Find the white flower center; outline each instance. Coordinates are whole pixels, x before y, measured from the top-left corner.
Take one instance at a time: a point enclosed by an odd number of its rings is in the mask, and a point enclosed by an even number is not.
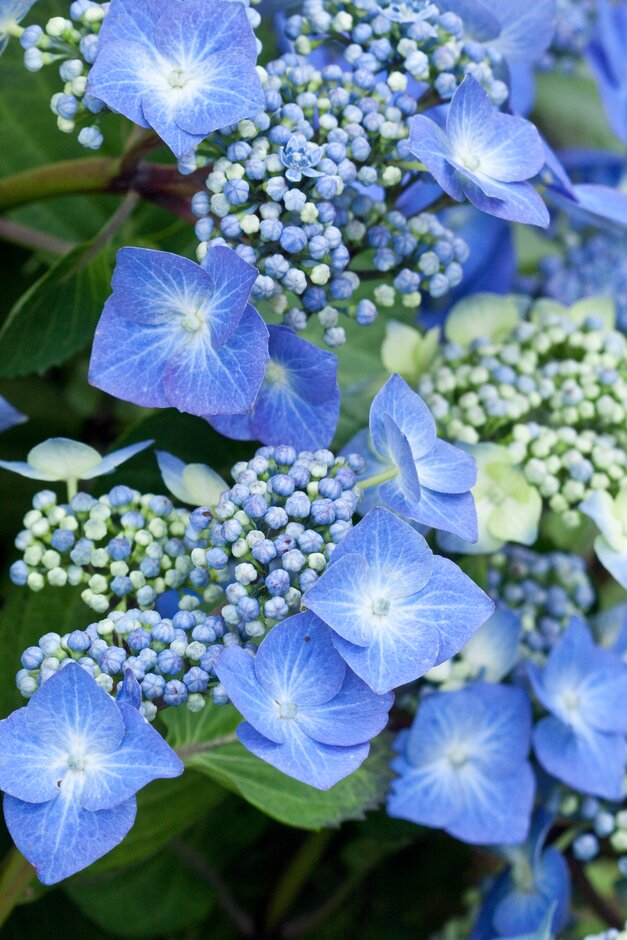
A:
[[[467,748],[462,744],[457,744],[452,746],[447,753],[447,758],[450,764],[454,768],[458,768],[464,765],[469,760],[469,754]]]
[[[268,383],[275,385],[286,384],[287,380],[287,373],[283,366],[275,361],[271,360],[267,364],[266,369],[265,378]]]
[[[190,79],[190,76],[182,69],[174,69],[168,74],[167,79],[170,85],[174,89],[183,89]]]
[[[290,702],[283,703],[279,703],[279,714],[281,719],[288,720],[292,720],[296,717],[298,710],[296,703]]]
[[[189,333],[196,333],[205,328],[206,326],[206,321],[201,310],[194,310],[185,313],[181,320],[181,324],[184,330]]]
[[[87,758],[83,755],[70,754],[68,758],[68,766],[70,770],[76,771],[80,772],[85,770],[87,765]]]
[[[462,158],[462,164],[466,167],[471,171],[476,171],[479,167],[481,162],[479,158],[476,154],[468,154]]]
[[[389,613],[391,604],[389,600],[383,597],[375,597],[372,602],[372,613],[377,616],[385,616]]]
[[[581,701],[580,695],[576,691],[568,690],[562,696],[562,704],[567,712],[572,715],[578,711]]]

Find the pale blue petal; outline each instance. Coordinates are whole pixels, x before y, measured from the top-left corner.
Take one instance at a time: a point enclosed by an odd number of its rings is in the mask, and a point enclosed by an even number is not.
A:
[[[298,726],[313,740],[329,745],[342,746],[351,746],[369,741],[381,732],[387,723],[389,711],[395,698],[392,694],[377,695],[360,679],[348,669],[344,683],[337,695],[328,702],[318,705],[309,705],[299,709],[296,719]]]
[[[514,182],[526,180],[539,173],[545,162],[545,152],[539,133],[532,123],[522,118],[497,112],[492,118],[492,132],[485,142],[480,154],[480,172],[494,179],[505,182]]]
[[[591,674],[581,690],[581,702],[580,709],[583,720],[591,727],[599,731],[627,733],[627,710],[625,706],[627,699],[627,666],[616,656],[617,666],[617,672],[614,676],[609,672],[595,672]]]
[[[246,55],[234,50],[220,52],[204,61],[197,72],[201,82],[191,95],[182,94],[174,112],[175,123],[187,133],[203,137],[220,128],[253,117],[263,110],[265,100],[260,81],[254,62]]]
[[[593,731],[589,731],[585,737],[578,735],[570,728],[554,717],[548,717],[541,720],[534,730],[533,737],[534,748],[539,762],[548,773],[580,792],[616,801],[622,799],[626,751],[624,736]]]
[[[85,773],[85,785],[80,802],[86,811],[97,811],[112,808],[127,800],[140,789],[156,778],[173,778],[183,773],[184,765],[159,733],[150,725],[139,711],[129,705],[117,703],[124,722],[124,737],[116,751],[104,758],[94,770],[87,769]]]
[[[120,112],[134,123],[144,127],[150,127],[149,121],[142,107],[142,97],[148,89],[148,83],[155,72],[155,66],[151,56],[150,48],[136,42],[125,39],[101,43],[94,64],[90,67],[87,85],[87,92],[103,101],[114,111]]]
[[[495,612],[474,634],[464,648],[462,657],[472,668],[477,678],[490,682],[498,682],[510,672],[517,660],[519,638],[521,630],[521,622],[518,614],[506,607],[497,607]]]
[[[470,734],[473,739],[473,760],[488,775],[507,776],[527,759],[531,743],[532,715],[530,699],[524,690],[514,687],[481,683],[473,686],[473,693],[479,696],[485,710],[482,726],[474,729]]]
[[[103,45],[116,41],[129,39],[135,42],[139,42],[150,48],[154,48],[154,33],[156,24],[163,13],[163,5],[162,0],[112,0],[106,16],[103,21],[99,34],[99,43]]]
[[[346,672],[345,665],[334,649],[331,631],[313,613],[305,612],[284,620],[269,632],[260,645],[255,660],[255,671],[261,686],[276,700],[291,702],[303,707],[323,704],[337,695],[343,684]]]
[[[535,792],[535,778],[530,765],[524,762],[513,775],[505,777],[493,776],[485,772],[468,773],[464,781],[464,794],[465,804],[458,816],[445,828],[449,833],[460,840],[474,844],[496,844],[509,845],[522,843],[528,835]]]
[[[224,345],[215,350],[206,342],[192,341],[180,343],[169,359],[164,378],[164,383],[170,403],[181,411],[206,417],[219,414],[236,414],[248,411],[252,406],[263,379],[268,355],[267,350],[268,332],[264,321],[253,307],[248,305],[237,328]]]
[[[360,479],[365,480],[391,468],[389,460],[385,461],[380,456],[375,454],[369,430],[365,427],[355,435],[342,449],[341,454],[347,456],[353,453],[359,453],[365,461],[364,471],[360,474]],[[366,488],[362,492],[362,498],[357,508],[357,512],[362,516],[375,507],[380,506],[383,501],[381,494],[381,485]]]
[[[409,143],[410,151],[423,163],[442,189],[456,201],[464,201],[464,193],[458,180],[456,171],[449,162],[452,156],[449,141],[445,134],[434,121],[422,115],[418,115],[410,119],[409,125],[410,131]]]
[[[322,576],[304,595],[303,602],[322,620],[335,631],[351,642],[360,646],[368,646],[378,633],[378,621],[382,618],[376,618],[372,611],[373,595],[379,591],[382,580],[374,574],[365,559],[357,554],[349,553],[327,569]]]
[[[107,853],[122,841],[134,823],[136,812],[136,801],[133,797],[113,808],[94,812],[85,811],[73,798],[60,796],[45,803],[35,804],[23,802],[7,794],[4,798],[4,811],[7,827],[18,849],[35,868],[39,880],[44,884],[54,884],[85,868]]]
[[[152,445],[155,441],[151,439],[131,445],[113,452],[105,456],[99,465],[92,470],[82,473],[81,478],[85,480],[90,479],[109,473],[138,453]]]
[[[408,819],[414,823],[439,828],[446,828],[452,820],[456,818],[463,803],[463,794],[458,776],[443,759],[440,763],[418,768],[406,764],[400,776],[392,781],[390,794],[387,805],[387,812],[391,817]],[[399,769],[404,765],[399,762],[395,766]]]
[[[335,747],[316,742],[294,727],[285,744],[276,744],[259,735],[250,724],[243,723],[237,730],[238,739],[249,751],[287,775],[321,790],[326,790],[358,769],[369,754],[369,744],[365,743],[351,747]]]
[[[20,461],[8,461],[0,460],[0,468],[4,469],[8,471],[17,473],[22,476],[31,479],[47,481],[53,481],[57,480],[57,475],[47,473],[34,469],[29,463]]]
[[[450,141],[451,154],[478,154],[482,156],[494,131],[494,119],[497,112],[488,95],[479,82],[468,74],[454,94],[449,107],[446,124],[446,132]]]
[[[80,665],[70,662],[47,680],[34,694],[27,705],[26,720],[32,731],[41,741],[67,753],[72,743],[85,744],[90,753],[108,754],[120,745],[124,732],[124,722],[114,701]]]
[[[532,930],[541,919],[544,911],[553,907],[557,902],[557,908],[554,913],[553,924],[556,933],[563,925],[567,916],[570,884],[568,868],[564,858],[558,850],[549,847],[533,865],[534,891],[512,890],[495,906],[493,921],[494,928],[504,936],[512,936],[522,930]]]
[[[164,408],[170,405],[163,383],[163,375],[167,359],[172,349],[174,338],[171,326],[167,323],[156,326],[145,325],[141,326],[121,315],[116,308],[113,299],[109,298],[106,303],[95,333],[89,369],[89,383],[116,397],[148,408]]]
[[[431,623],[438,633],[439,638],[438,663],[448,660],[459,651],[475,632],[494,612],[494,602],[466,575],[451,560],[434,555],[432,576],[426,586],[414,597],[420,623]]]
[[[466,541],[473,542],[477,541],[477,520],[474,499],[471,492],[457,494],[437,493],[424,486],[421,490],[420,502],[415,505],[410,517],[421,524],[453,533]]]
[[[501,25],[497,16],[498,11],[490,12],[480,0],[438,0],[437,6],[444,12],[453,12],[463,20],[464,28],[474,39],[484,42],[495,39],[500,31]]]
[[[475,485],[477,477],[476,462],[471,455],[444,441],[436,440],[432,449],[426,454],[416,460],[416,466],[420,485],[436,492],[453,493],[465,493]]]
[[[0,432],[19,424],[23,423],[28,420],[26,416],[21,413],[8,402],[4,397],[0,396]]]
[[[408,441],[414,461],[431,451],[436,438],[435,422],[427,406],[419,395],[412,391],[406,382],[395,373],[386,383],[373,400],[370,411],[370,430],[374,447],[378,453],[385,457],[386,453],[387,438],[385,420],[386,414],[390,417]]]
[[[58,780],[64,776],[67,769],[67,751],[61,751],[53,745],[43,742],[35,735],[34,730],[26,715],[26,708],[20,708],[0,723],[0,788],[11,795],[32,803],[44,802],[59,796]]]
[[[544,228],[548,227],[550,220],[548,209],[532,185],[526,182],[512,183],[501,183],[467,172],[461,179],[463,189],[470,202],[482,211],[505,220],[535,225]]]
[[[258,274],[257,269],[245,261],[233,250],[224,246],[215,246],[208,251],[201,264],[201,268],[209,275],[210,293],[207,304],[208,319],[211,324],[214,344],[221,344],[233,331],[239,322],[248,302],[251,290]]]
[[[215,665],[215,671],[230,699],[241,714],[265,737],[277,743],[283,743],[285,739],[284,720],[280,718],[277,703],[261,685],[255,671],[254,658],[240,647],[228,647],[220,655]]]
[[[195,62],[201,61],[207,57],[235,46],[240,53],[255,61],[257,57],[257,44],[243,5],[228,5],[221,0],[187,0],[163,12],[155,31],[156,47],[167,57]]]
[[[598,536],[594,542],[594,548],[598,558],[601,563],[605,568],[623,588],[627,589],[627,548],[623,551],[614,551],[603,536]]]
[[[272,446],[283,444],[291,445],[299,449],[315,450],[329,445],[335,433],[340,413],[340,390],[336,384],[328,401],[316,403],[300,396],[288,386],[270,385],[266,383],[261,388],[254,410],[251,425],[253,432],[252,437]]]
[[[183,481],[183,473],[186,463],[168,452],[156,450],[155,454],[163,481],[168,489],[175,497],[183,502],[187,502],[187,490]]]
[[[156,86],[144,92],[142,99],[142,109],[145,119],[172,151],[178,159],[193,150],[202,142],[206,134],[191,134],[182,129],[175,120],[175,100],[170,90],[163,87],[164,83],[155,81]]]
[[[206,419],[217,432],[222,435],[231,439],[248,441],[256,439],[256,435],[253,430],[252,421],[253,412],[237,415],[214,415]],[[268,441],[265,443],[272,443]]]
[[[555,0],[534,0],[533,4],[525,0],[502,0],[494,8],[494,12],[501,24],[501,34],[489,45],[501,53],[509,63],[537,63],[549,47],[553,38],[555,28],[556,12]]]
[[[413,766],[420,767],[436,764],[446,757],[452,746],[463,744],[469,757],[475,757],[477,752],[476,739],[480,742],[483,728],[489,718],[480,691],[486,687],[482,684],[476,684],[457,692],[443,692],[431,695],[424,699],[405,741],[405,754],[407,759]]]

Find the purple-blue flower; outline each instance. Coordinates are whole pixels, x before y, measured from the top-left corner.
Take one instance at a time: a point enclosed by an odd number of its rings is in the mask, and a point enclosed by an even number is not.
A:
[[[175,407],[184,412],[204,416],[245,412],[251,408],[263,379],[267,357],[268,332],[263,320],[247,300],[257,271],[230,248],[218,246],[209,251],[200,266],[189,260],[170,253],[145,249],[125,248],[119,252],[112,282],[113,293],[106,304],[95,334],[89,377],[91,384],[115,396],[145,407]]]
[[[284,146],[279,147],[279,156],[282,163],[287,169],[285,175],[288,180],[299,183],[303,176],[310,177],[319,177],[323,173],[313,168],[322,160],[323,152],[321,147],[307,140],[303,134],[297,133],[291,135]]]
[[[214,130],[253,116],[263,109],[264,99],[255,65],[257,54],[256,41],[243,4],[214,0],[112,0],[100,33],[96,60],[89,73],[88,92],[141,126],[153,128],[179,158],[189,152]]]
[[[0,787],[5,791],[4,811],[7,827],[19,850],[34,866],[43,884],[55,883],[84,868],[116,846],[132,827],[136,813],[135,793],[154,778],[179,776],[184,767],[174,752],[126,698],[116,703],[81,666],[70,661],[37,690],[28,703],[0,723]]]
[[[458,691],[435,693],[424,698],[410,731],[401,732],[397,740],[398,755],[392,766],[399,776],[393,782],[388,804],[388,814],[420,824],[443,829],[457,839],[474,844],[514,844],[524,841],[528,832],[535,790],[534,776],[527,758],[530,744],[531,712],[529,700],[521,689],[478,683]]]
[[[313,614],[306,612],[286,619],[270,631],[261,644],[255,657],[238,647],[227,647],[215,664],[215,671],[231,700],[247,721],[237,728],[238,738],[248,750],[286,774],[319,789],[327,789],[357,769],[369,754],[369,741],[384,728],[393,700],[393,695],[377,695],[348,668],[333,646],[330,630]]]
[[[597,6],[598,14],[596,32],[586,51],[587,61],[597,81],[605,111],[613,131],[623,143],[627,143],[627,10],[622,3],[611,3],[607,0],[598,0]]]
[[[226,436],[240,440],[258,440],[267,445],[287,444],[302,449],[316,449],[328,446],[336,430],[340,406],[340,393],[337,381],[337,356],[302,339],[285,326],[269,325],[269,360],[266,366],[265,377],[251,412],[244,415],[226,415],[215,418],[211,422],[218,431]]]
[[[534,729],[533,740],[535,752],[539,762],[548,773],[581,792],[620,801],[624,791],[624,777],[627,752],[625,737],[627,730],[627,665],[614,653],[596,646],[588,629],[583,622],[573,618],[560,642],[554,647],[543,670],[530,662],[527,667],[533,690],[540,702],[551,714],[542,718]]]
[[[538,174],[544,163],[544,151],[541,139],[535,127],[525,119],[501,113],[493,105],[481,85],[471,76],[467,76],[454,94],[449,107],[445,131],[424,114],[411,118],[409,145],[411,152],[422,161],[444,191],[454,199],[461,202],[467,199],[480,210],[503,219],[546,227],[549,223],[549,213],[541,198],[528,180]]]
[[[370,440],[363,431],[347,445],[351,451],[361,451],[366,459],[368,473],[375,479],[381,474],[383,480],[377,495],[388,507],[421,524],[455,534],[467,541],[474,542],[477,538],[477,523],[474,500],[470,490],[476,483],[476,463],[469,454],[437,438],[435,422],[426,404],[396,373],[387,382],[373,400],[370,411]]]
[[[409,525],[384,508],[375,508],[336,547],[326,570],[304,596],[304,603],[331,628],[334,646],[351,668],[375,691],[384,692],[416,679],[433,666],[449,659],[460,650],[478,628],[493,612],[495,604],[452,561],[434,555],[423,537]]]

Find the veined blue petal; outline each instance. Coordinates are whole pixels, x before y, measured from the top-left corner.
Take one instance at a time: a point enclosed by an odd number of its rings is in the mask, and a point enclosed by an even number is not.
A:
[[[432,574],[430,580],[415,597],[415,602],[419,612],[417,623],[431,623],[437,631],[439,638],[439,648],[436,662],[441,663],[455,655],[471,637],[479,626],[489,618],[494,610],[494,603],[482,590],[449,559],[434,556]]]
[[[416,464],[419,480],[422,486],[434,491],[454,494],[466,492],[475,485],[477,477],[477,470],[476,463],[473,457],[459,448],[437,439],[432,449],[426,454],[416,460]]]
[[[208,251],[201,263],[202,270],[206,272],[211,280],[211,292],[207,304],[208,318],[212,328],[212,337],[215,345],[220,345],[233,331],[239,322],[248,302],[251,290],[258,273],[256,268],[246,262],[233,250],[224,246],[215,246]]]
[[[414,507],[410,517],[423,525],[451,532],[466,541],[473,542],[477,540],[477,523],[475,506],[473,497],[471,493],[437,493],[423,486],[419,503]]]
[[[257,47],[254,35],[243,6],[228,5],[222,0],[186,0],[186,3],[178,3],[164,13],[163,6],[155,34],[155,45],[166,57],[186,59],[195,62],[228,49],[236,42],[238,51],[254,62],[257,57]]]
[[[556,25],[556,11],[555,0],[535,0],[531,4],[523,0],[503,0],[493,9],[501,25],[500,35],[489,44],[501,53],[509,63],[535,63],[539,61],[551,44]]]
[[[518,844],[524,841],[528,834],[535,793],[535,778],[530,765],[524,762],[513,775],[498,778],[486,773],[468,773],[464,792],[465,805],[457,817],[446,828],[449,833],[460,840],[474,844]]]
[[[506,220],[534,225],[544,228],[548,227],[550,220],[549,212],[542,199],[532,185],[526,182],[510,183],[502,183],[472,174],[468,172],[461,179],[461,185],[470,202],[482,211]]]
[[[286,739],[284,727],[285,721],[280,717],[278,705],[269,693],[260,683],[255,671],[255,661],[249,653],[238,647],[229,647],[222,652],[215,665],[215,671],[230,699],[241,714],[265,737],[276,743],[284,743]]]
[[[187,133],[204,138],[217,129],[254,116],[263,110],[265,100],[254,62],[246,55],[238,51],[222,51],[204,61],[202,68],[198,70],[197,84],[189,95],[182,94],[173,112],[176,124]],[[143,107],[146,114],[146,103]]]
[[[348,669],[342,688],[332,699],[321,705],[308,705],[299,709],[295,722],[313,740],[329,745],[340,746],[352,746],[369,741],[381,732],[387,723],[388,713],[393,703],[394,698],[393,694],[378,695]]]
[[[584,736],[577,734],[565,724],[550,716],[541,720],[534,730],[533,737],[534,748],[539,762],[548,773],[570,786],[581,792],[615,801],[623,798],[623,781],[625,768],[626,748],[624,736],[620,734],[606,734],[602,732],[590,731]]]
[[[408,385],[400,376],[395,374],[386,383],[373,400],[370,411],[370,431],[375,449],[384,456],[387,439],[385,423],[385,415],[389,416],[407,439],[414,461],[423,456],[433,447],[436,437],[435,422],[426,404]]]
[[[89,71],[87,86],[87,92],[104,101],[112,110],[120,112],[140,127],[149,127],[150,125],[142,107],[143,96],[148,90],[148,83],[156,70],[151,59],[150,48],[143,45],[141,38],[139,42],[126,39],[109,42],[101,42],[96,59]]]
[[[452,156],[449,142],[445,134],[433,120],[422,115],[417,115],[410,120],[409,125],[410,131],[409,144],[411,152],[424,164],[442,189],[456,201],[464,201],[464,193],[458,180],[456,172],[449,162]]]
[[[44,742],[34,735],[32,726],[26,716],[26,708],[20,708],[0,723],[0,789],[33,803],[44,802],[59,796],[58,780],[64,776],[67,769],[67,752],[58,750],[55,745]]]

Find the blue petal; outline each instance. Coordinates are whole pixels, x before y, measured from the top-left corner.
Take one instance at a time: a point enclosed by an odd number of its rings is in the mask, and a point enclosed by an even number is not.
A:
[[[331,631],[313,613],[305,612],[284,620],[270,631],[260,646],[255,659],[255,671],[260,684],[276,700],[289,701],[301,706],[313,706],[323,704],[337,695],[343,684],[346,672],[345,665],[333,647]]]
[[[173,344],[173,333],[170,325],[166,323],[156,326],[145,325],[141,326],[119,313],[112,298],[108,298],[95,333],[89,369],[89,383],[116,397],[146,407],[166,408],[170,405],[163,383],[164,369]]]
[[[532,715],[530,699],[524,690],[518,688],[493,684],[478,683],[473,688],[474,694],[479,696],[485,710],[482,729],[476,729],[478,749],[475,753],[474,760],[487,774],[507,776],[527,759],[531,743]]]
[[[482,154],[488,149],[487,144],[494,131],[494,122],[497,112],[488,95],[479,82],[468,74],[453,95],[448,111],[446,123],[446,133],[450,141],[451,155],[474,153]]]
[[[500,183],[482,178],[480,182],[478,176],[467,173],[461,179],[463,189],[470,202],[482,211],[502,219],[547,228],[550,221],[549,213],[543,201],[532,185],[526,182],[512,183]]]
[[[260,683],[255,671],[254,659],[249,653],[238,647],[228,647],[220,655],[214,668],[230,699],[241,714],[265,737],[277,743],[284,743],[286,739],[284,726],[286,722],[280,717],[277,703]]]
[[[100,463],[93,470],[84,472],[81,477],[84,480],[94,478],[109,473],[138,453],[144,450],[155,442],[151,439],[131,445],[113,452],[105,456]]]
[[[248,441],[256,439],[256,435],[253,430],[252,421],[252,412],[238,415],[217,415],[211,416],[207,419],[213,428],[220,434],[231,439]]]
[[[116,704],[120,705],[125,704],[140,711],[142,700],[142,692],[139,683],[130,668],[126,668],[124,674],[124,678],[121,684],[118,684],[116,692]]]
[[[224,246],[215,246],[208,251],[201,264],[201,268],[209,275],[211,286],[210,300],[208,306],[213,342],[217,345],[223,342],[234,330],[247,306],[251,291],[258,274],[257,269],[245,261],[233,250]]]
[[[408,385],[401,377],[395,374],[386,383],[373,400],[370,411],[370,431],[375,449],[384,456],[387,438],[384,416],[389,415],[409,443],[414,461],[423,456],[431,450],[436,438],[435,422],[426,404]]]
[[[439,647],[436,663],[440,663],[449,659],[459,651],[475,632],[494,612],[494,602],[466,575],[450,560],[434,555],[432,576],[427,584],[413,597],[417,610],[416,623],[431,623],[438,633]]]
[[[276,744],[259,735],[249,724],[243,723],[237,730],[238,737],[243,745],[252,753],[284,773],[320,790],[326,790],[358,769],[369,754],[369,744],[361,744],[351,747],[333,747],[314,741],[296,727],[294,727],[285,744]]]
[[[624,736],[593,731],[588,731],[585,737],[578,735],[570,728],[554,717],[548,717],[541,720],[534,730],[533,741],[538,761],[548,773],[580,792],[613,800],[622,800],[625,766],[626,748]]]
[[[34,867],[41,882],[48,885],[54,884],[85,868],[112,849],[122,841],[134,823],[136,812],[136,801],[133,797],[113,808],[94,812],[85,811],[74,799],[62,795],[45,803],[35,804],[23,802],[7,794],[4,798],[4,811],[7,827],[18,849]]]
[[[188,0],[184,3],[178,3],[164,12],[162,4],[160,9],[161,15],[155,33],[156,47],[167,57],[179,58],[195,63],[210,55],[227,50],[234,45],[239,52],[253,61],[257,59],[257,47],[254,35],[243,6],[229,6],[221,0]]]
[[[436,440],[432,449],[426,454],[416,460],[419,481],[421,485],[439,493],[465,493],[475,485],[477,477],[476,463],[473,457],[460,449],[444,441]]]
[[[28,420],[26,416],[21,413],[8,402],[4,397],[0,396],[0,432]]]
[[[603,536],[600,536],[595,539],[594,544],[595,553],[604,567],[615,579],[622,587],[627,589],[627,550],[623,551],[616,551],[611,547]]]
[[[535,793],[535,778],[530,765],[525,763],[509,777],[495,777],[486,773],[468,774],[464,792],[465,806],[456,819],[445,828],[454,837],[472,844],[518,844],[524,841],[528,834]]]
[[[156,24],[163,13],[163,7],[162,0],[115,0],[111,4],[102,24],[99,34],[99,44],[103,46],[112,42],[127,39],[144,44],[150,49],[154,49],[154,33]]]
[[[501,24],[501,34],[490,45],[500,52],[509,63],[535,63],[539,61],[551,44],[555,29],[556,11],[555,0],[535,0],[531,4],[524,0],[503,0],[493,9]]]
[[[112,808],[125,801],[148,783],[157,778],[171,778],[180,775],[184,769],[182,762],[163,738],[134,707],[124,704],[118,704],[124,723],[124,736],[121,744],[117,750],[101,760],[93,770],[88,768],[85,773],[85,785],[80,802],[86,811],[97,811]]]
[[[124,722],[114,701],[80,665],[71,662],[52,676],[36,691],[26,707],[26,717],[33,734],[43,742],[67,753],[73,740],[84,742],[91,753],[107,754],[119,747],[124,733]]]
[[[469,542],[475,542],[477,538],[477,520],[474,499],[471,492],[458,494],[442,493],[437,493],[423,486],[419,503],[414,506],[410,518],[427,526],[450,532]]]
[[[498,682],[511,671],[517,660],[518,646],[521,629],[521,621],[518,614],[506,607],[497,607],[495,612],[477,631],[466,645],[463,651],[464,660],[471,665],[476,672],[477,678],[492,682]]]
[[[196,70],[200,83],[189,96],[182,94],[174,112],[176,124],[187,133],[204,138],[213,131],[231,124],[235,124],[244,119],[253,117],[263,110],[265,98],[254,62],[247,56],[235,50],[221,52],[210,57]],[[143,108],[146,114],[146,103]]]
[[[412,118],[409,123],[410,132],[409,143],[410,151],[423,163],[442,189],[454,199],[460,202],[464,201],[464,194],[454,169],[449,162],[452,156],[449,141],[445,134],[434,121],[422,115],[418,115]]]
[[[29,463],[20,461],[8,461],[0,460],[0,468],[4,469],[8,471],[17,473],[24,477],[37,480],[48,481],[55,481],[57,477],[53,474],[49,474],[42,471],[35,470]]]
[[[63,777],[67,769],[67,750],[61,751],[53,745],[44,742],[35,735],[33,728],[26,717],[26,708],[20,708],[0,723],[0,789],[14,796],[32,803],[44,802],[58,796],[58,779]]]
[[[196,148],[206,136],[205,134],[191,134],[181,128],[176,120],[176,100],[169,89],[157,84],[161,74],[156,72],[152,83],[158,87],[145,90],[142,99],[142,109],[145,119],[167,145],[176,157],[180,158]]]
[[[119,112],[141,127],[149,127],[150,123],[142,107],[142,97],[149,87],[149,83],[155,72],[155,68],[149,48],[137,42],[125,40],[101,43],[94,64],[90,67],[87,85],[87,92],[103,101],[113,110]]]
[[[383,484],[380,491],[382,499],[392,508],[411,518],[420,499],[420,487],[415,464],[408,439],[400,430],[389,415],[383,415],[383,422],[386,444],[384,451],[385,456],[391,460],[397,471],[398,476]]]
[[[493,14],[478,0],[438,0],[438,5],[443,12],[453,12],[463,20],[465,30],[476,40],[486,42],[493,40],[499,35],[501,25],[496,15],[497,11]]]
[[[566,863],[560,852],[550,847],[533,866],[533,890],[514,889],[508,892],[495,907],[492,922],[494,927],[500,935],[513,937],[521,932],[534,930],[542,920],[545,914],[556,902],[557,906],[553,914],[553,928],[555,933],[562,928],[568,909],[570,879]]]
[[[304,603],[322,620],[347,640],[362,647],[367,646],[373,641],[378,632],[378,619],[372,612],[372,597],[381,591],[382,580],[370,567],[364,558],[357,554],[349,553],[326,570],[322,576],[304,595]]]
[[[463,794],[457,774],[444,764],[417,768],[405,763],[399,762],[395,764],[397,770],[403,768],[399,777],[392,782],[387,805],[387,812],[391,817],[407,819],[415,823],[444,829],[458,814],[463,802]]]
[[[505,182],[516,182],[526,180],[539,173],[545,162],[545,152],[539,133],[532,123],[522,118],[497,112],[492,118],[492,132],[486,140],[480,153],[480,172],[493,179]]]
[[[236,414],[248,411],[252,406],[264,376],[267,354],[268,333],[264,321],[253,307],[248,305],[237,328],[225,344],[218,349],[213,349],[208,343],[201,340],[180,343],[169,359],[164,378],[164,383],[170,403],[181,411],[206,417],[219,414]]]
[[[360,679],[347,669],[344,683],[338,694],[327,702],[317,705],[309,705],[299,709],[296,719],[298,726],[310,737],[314,740],[328,745],[351,746],[369,741],[381,732],[387,723],[388,713],[393,703],[393,694],[377,695]]]

